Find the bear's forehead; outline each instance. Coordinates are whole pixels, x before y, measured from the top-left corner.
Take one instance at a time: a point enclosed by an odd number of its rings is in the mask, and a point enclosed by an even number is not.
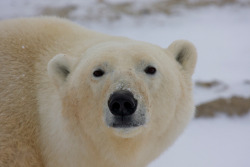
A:
[[[93,58],[98,57],[117,58],[124,58],[128,59],[130,57],[137,59],[146,59],[151,57],[155,57],[156,55],[160,55],[164,54],[164,53],[163,49],[157,46],[143,42],[130,40],[126,40],[128,41],[110,41],[101,43],[94,46],[90,48],[86,51],[86,55],[88,55],[92,57]]]

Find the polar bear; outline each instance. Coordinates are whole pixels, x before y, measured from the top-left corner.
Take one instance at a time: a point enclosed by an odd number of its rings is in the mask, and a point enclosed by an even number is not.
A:
[[[92,167],[126,167],[131,166],[142,167],[147,165],[171,145],[183,130],[194,114],[194,105],[192,97],[192,86],[191,79],[196,63],[196,49],[190,42],[182,40],[175,41],[166,49],[155,45],[122,37],[115,37],[88,30],[66,20],[53,17],[39,17],[8,20],[0,22],[0,167],[7,167],[15,166],[22,167],[32,166],[59,167],[77,167],[81,166]]]

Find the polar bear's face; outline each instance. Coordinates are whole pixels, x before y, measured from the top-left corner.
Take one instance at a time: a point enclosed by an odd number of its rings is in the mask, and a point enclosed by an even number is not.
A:
[[[114,135],[119,137],[128,138],[149,133],[164,133],[169,126],[175,126],[172,121],[178,121],[177,118],[189,120],[193,111],[182,112],[178,110],[180,103],[184,108],[189,106],[190,102],[186,103],[180,100],[185,96],[190,97],[190,87],[184,83],[189,82],[194,66],[196,60],[191,57],[185,57],[186,52],[185,48],[175,48],[174,44],[167,50],[161,48],[156,46],[140,42],[126,41],[120,42],[107,42],[99,44],[90,48],[79,58],[74,58],[64,55],[58,55],[50,61],[48,68],[49,74],[57,87],[61,96],[62,114],[71,123],[77,124],[80,131],[83,131],[94,138],[101,134],[110,136]],[[92,133],[95,128],[95,134]]]

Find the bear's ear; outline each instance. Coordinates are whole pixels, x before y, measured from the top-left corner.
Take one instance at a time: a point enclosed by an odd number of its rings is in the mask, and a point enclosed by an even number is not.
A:
[[[48,74],[50,78],[54,83],[57,87],[59,87],[66,82],[67,77],[69,76],[73,69],[75,64],[77,63],[76,58],[71,57],[64,54],[58,54],[50,60],[47,67],[48,73]]]
[[[176,40],[178,41],[174,41],[168,48],[167,51],[168,51],[174,56],[176,60],[183,68],[186,72],[187,74],[192,75],[194,71],[197,59],[197,53],[195,48],[193,44],[188,41],[182,40]]]

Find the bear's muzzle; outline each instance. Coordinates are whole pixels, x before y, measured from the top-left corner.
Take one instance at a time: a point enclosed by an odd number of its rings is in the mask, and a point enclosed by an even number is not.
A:
[[[114,92],[110,97],[108,101],[108,106],[112,114],[116,116],[129,116],[133,114],[136,110],[137,106],[137,100],[136,100],[131,92],[126,90],[120,90],[115,92]]]
[[[141,113],[143,112],[138,108],[138,100],[134,97],[133,93],[127,90],[118,90],[116,91],[110,95],[108,102],[109,113],[108,120],[106,119],[107,124],[111,127],[116,128],[131,128],[140,126],[145,124],[145,112]]]

